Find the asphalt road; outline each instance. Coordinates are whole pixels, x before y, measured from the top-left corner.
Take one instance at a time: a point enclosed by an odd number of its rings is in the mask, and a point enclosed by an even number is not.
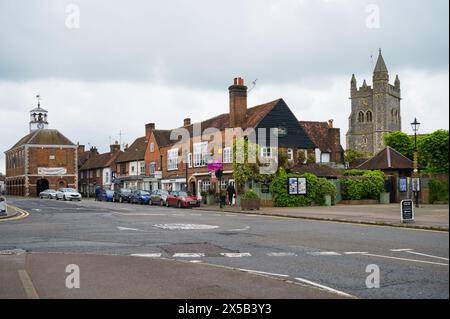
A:
[[[9,203],[30,212],[30,216],[19,221],[0,222],[0,250],[15,249],[44,253],[48,252],[101,254],[155,258],[164,258],[211,264],[267,273],[271,276],[314,285],[320,285],[363,298],[449,298],[449,233],[373,226],[312,221],[264,216],[222,213],[180,209],[87,201],[70,203],[47,200],[36,200],[13,199]],[[380,271],[380,288],[367,289],[366,283],[368,265],[376,265]]]

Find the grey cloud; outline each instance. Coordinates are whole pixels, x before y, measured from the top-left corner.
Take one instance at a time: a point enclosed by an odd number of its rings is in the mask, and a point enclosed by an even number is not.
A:
[[[186,1],[152,1],[136,0],[116,2],[101,0],[44,1],[22,2],[11,0],[3,0],[0,5],[0,35],[2,51],[0,58],[0,80],[25,80],[56,77],[89,81],[117,80],[128,81],[147,81],[172,85],[221,88],[235,75],[242,75],[249,79],[258,78],[268,83],[299,82],[309,78],[367,72],[370,67],[370,54],[376,54],[378,46],[383,48],[391,70],[410,68],[437,70],[448,67],[448,1],[393,0],[301,0],[262,1],[250,0],[210,1],[206,0]],[[65,7],[69,2],[80,6],[81,29],[70,30],[65,27]],[[371,3],[379,4],[382,29],[368,29],[365,24],[366,16],[365,7]]]

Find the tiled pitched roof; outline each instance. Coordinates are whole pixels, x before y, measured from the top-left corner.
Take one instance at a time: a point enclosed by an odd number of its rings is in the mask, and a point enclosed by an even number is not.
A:
[[[118,156],[123,152],[119,152],[110,153],[112,152],[101,154],[95,154],[87,160],[84,164],[80,169],[80,170],[93,169],[110,167],[114,162]]]
[[[413,169],[413,161],[412,161],[390,147],[388,147],[381,151],[373,157],[357,167],[359,169],[376,170],[374,169],[382,170]]]
[[[248,128],[256,127],[261,121],[282,99],[277,99],[277,100],[267,103],[249,108],[247,110],[247,120],[243,128],[244,130]],[[201,125],[202,131],[207,128],[215,128],[221,131],[231,127],[230,122],[230,118],[229,113],[225,113],[206,120],[200,123]],[[193,128],[194,124],[189,125],[191,126],[183,127],[189,131],[190,136],[194,136],[193,133]],[[169,145],[175,144],[178,141],[170,141],[170,130],[169,132]]]
[[[171,131],[169,130],[154,130],[153,132],[156,142],[160,148],[170,144],[171,143],[170,138]]]
[[[11,149],[11,150],[18,147],[26,145],[55,145],[59,146],[64,145],[75,146],[75,144],[57,130],[47,129],[42,129],[31,133],[27,135],[18,141]]]
[[[128,162],[133,161],[140,161],[144,160],[145,156],[146,147],[148,142],[145,136],[139,138],[135,140],[131,146],[122,153],[119,156],[116,161],[118,163]]]
[[[315,164],[309,164],[296,166],[290,170],[294,173],[302,175],[303,174],[307,173],[311,173],[319,177],[323,177],[332,178],[344,176],[343,175],[344,170],[331,167],[327,165],[322,165],[314,163]]]
[[[303,128],[310,138],[322,152],[332,152],[332,146],[330,145],[329,132],[329,127],[327,122],[317,122],[301,121],[300,124],[302,128]]]

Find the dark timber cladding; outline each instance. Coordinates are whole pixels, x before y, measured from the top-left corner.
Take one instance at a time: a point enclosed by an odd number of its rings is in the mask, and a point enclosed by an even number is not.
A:
[[[300,125],[297,119],[283,99],[279,99],[276,104],[262,120],[258,124],[255,129],[258,135],[258,129],[266,129],[266,145],[270,147],[270,134],[274,135],[274,129],[278,129],[278,146],[282,148],[315,149],[316,145],[312,141]],[[263,142],[258,139],[258,143]]]

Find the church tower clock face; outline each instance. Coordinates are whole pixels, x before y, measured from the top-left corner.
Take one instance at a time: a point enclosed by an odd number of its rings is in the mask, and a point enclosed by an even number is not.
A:
[[[42,123],[38,123],[37,126],[38,129],[43,129],[44,128],[44,124]]]

